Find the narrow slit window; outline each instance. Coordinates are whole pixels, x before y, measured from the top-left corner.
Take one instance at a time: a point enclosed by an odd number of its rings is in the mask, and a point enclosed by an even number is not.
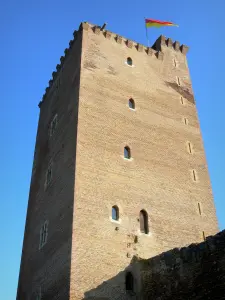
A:
[[[181,78],[177,77],[177,82],[178,86],[182,85],[180,83],[180,79]]]
[[[198,209],[200,216],[202,214],[201,210],[201,206],[199,202],[198,205]]]
[[[128,57],[127,60],[127,64],[130,66],[134,65],[133,64],[132,58],[130,57]]]
[[[202,235],[204,242],[206,239],[205,232],[203,231],[202,230]]]
[[[41,228],[40,233],[39,249],[40,249],[47,243],[48,231],[48,221],[45,221]]]
[[[124,158],[129,159],[131,158],[131,151],[129,147],[127,146],[125,147],[124,148]]]
[[[133,99],[131,97],[129,100],[129,108],[131,109],[135,109],[135,103]]]
[[[197,181],[196,172],[195,170],[192,170],[193,180],[196,182]]]
[[[175,59],[174,60],[174,66],[177,67],[177,63]]]
[[[192,153],[192,146],[190,142],[188,142],[188,151],[191,155]]]
[[[52,120],[50,126],[50,137],[53,136],[54,132],[55,133],[58,123],[58,115],[56,114]]]
[[[149,233],[148,220],[148,215],[146,211],[145,210],[141,210],[140,213],[140,231],[143,233],[147,234]]]
[[[182,96],[181,95],[180,100],[182,105],[184,105],[184,100]]]
[[[47,188],[51,182],[52,180],[52,167],[51,163],[48,167],[47,172],[46,170],[45,184],[45,188]]]
[[[119,210],[118,206],[114,205],[112,208],[112,219],[118,221],[119,219]]]
[[[184,118],[184,124],[187,125],[188,125],[188,119],[186,118]]]

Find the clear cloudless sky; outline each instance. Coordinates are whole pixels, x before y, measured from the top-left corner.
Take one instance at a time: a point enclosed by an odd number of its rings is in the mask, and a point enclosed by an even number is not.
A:
[[[147,0],[130,1],[124,0],[103,1],[41,0],[36,1],[30,0],[9,0],[0,2],[0,55],[1,59],[0,86],[1,115],[0,122],[0,157],[1,161],[0,176],[1,190],[0,207],[1,211],[0,226],[1,245],[0,250],[0,300],[15,300],[17,285],[29,189],[33,155],[39,111],[38,104],[41,99],[53,71],[68,44],[74,30],[78,28],[80,21],[87,21],[101,25],[106,21],[108,29],[138,42],[146,44],[146,38],[144,24],[144,16],[151,18],[173,22],[179,24],[179,28],[169,27],[148,29],[151,45],[159,35],[163,34],[190,46],[188,60],[198,111],[215,201],[220,229],[225,229],[225,178],[224,174],[225,166],[225,60],[225,40],[224,35],[225,1],[197,0],[184,1],[178,0],[159,0],[155,1]]]

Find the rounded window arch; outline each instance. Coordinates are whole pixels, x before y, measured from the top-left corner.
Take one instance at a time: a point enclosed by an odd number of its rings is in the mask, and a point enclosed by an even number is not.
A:
[[[129,147],[127,146],[125,146],[124,149],[124,158],[129,159],[131,158],[131,151]]]
[[[143,233],[148,234],[149,232],[148,219],[148,215],[146,211],[145,210],[141,210],[139,216],[140,214],[140,231]]]
[[[130,67],[131,66],[133,65],[133,61],[131,57],[128,57],[127,59],[127,63]]]
[[[112,208],[112,219],[118,221],[119,219],[119,210],[118,206],[114,205]]]
[[[125,287],[127,292],[134,292],[134,280],[133,276],[131,272],[127,272],[126,274],[125,281]]]
[[[130,110],[131,109],[135,109],[135,101],[131,98],[130,98],[128,103],[129,105]]]

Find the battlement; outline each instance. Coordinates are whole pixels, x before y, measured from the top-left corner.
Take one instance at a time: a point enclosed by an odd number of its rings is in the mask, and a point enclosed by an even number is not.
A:
[[[79,29],[74,31],[73,35],[73,39],[69,43],[69,47],[64,50],[64,56],[60,56],[60,63],[56,65],[56,70],[52,74],[52,79],[49,80],[49,84],[45,91],[43,96],[42,101],[40,101],[38,106],[41,107],[41,105],[47,96],[59,73],[62,69],[65,62],[69,54],[71,49],[75,42],[82,33],[83,30],[87,31],[91,30],[98,35],[102,34],[105,38],[110,39],[114,39],[116,43],[120,44],[124,43],[129,48],[135,48],[139,52],[143,52],[147,55],[151,56],[155,56],[157,59],[162,61],[164,55],[163,48],[166,47],[173,49],[180,52],[185,55],[188,51],[189,47],[183,44],[180,47],[180,42],[178,41],[173,42],[172,39],[166,37],[162,35],[156,40],[152,47],[148,47],[133,40],[131,40],[105,29],[101,29],[101,27],[87,22],[82,22],[79,27]]]
[[[166,38],[165,36],[161,35],[156,41],[153,45],[152,48],[156,50],[157,51],[163,51],[163,46],[166,47],[172,48],[177,51],[179,51],[185,55],[186,55],[189,49],[189,47],[183,44],[180,47],[180,43],[179,41],[175,41],[173,42],[171,38]]]

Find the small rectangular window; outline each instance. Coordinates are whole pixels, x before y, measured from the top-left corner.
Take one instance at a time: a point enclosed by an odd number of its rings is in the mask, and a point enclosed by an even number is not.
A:
[[[40,230],[40,236],[39,245],[39,249],[40,249],[47,243],[48,231],[48,221],[45,221]]]

